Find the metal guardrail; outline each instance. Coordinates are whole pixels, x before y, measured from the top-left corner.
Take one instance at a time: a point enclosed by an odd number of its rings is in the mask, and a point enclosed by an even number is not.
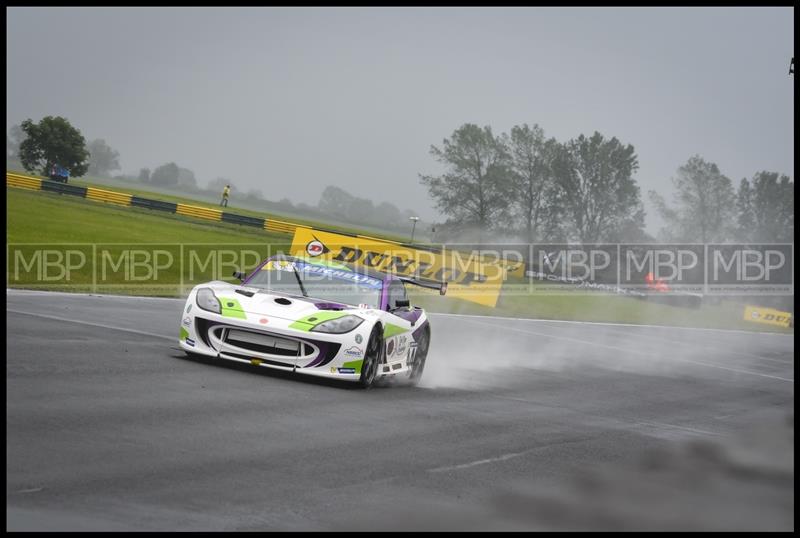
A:
[[[223,211],[222,216],[222,221],[237,224],[262,228],[266,219],[228,213]]]
[[[12,187],[23,188],[33,190],[41,190],[42,179],[14,174],[7,174],[7,185]]]
[[[302,226],[302,227],[311,228],[309,227],[295,224],[277,220],[271,219],[265,219],[263,226],[265,230],[272,232],[280,233],[293,234],[297,227]]]
[[[131,206],[140,207],[154,210],[167,211],[165,212],[175,213],[177,208],[177,204],[173,202],[168,202],[157,200],[153,200],[133,195],[131,199]]]
[[[106,202],[124,206],[130,206],[132,195],[130,194],[104,190],[91,187],[88,187],[86,193],[86,198],[98,201]]]
[[[42,179],[41,190],[46,191],[57,192],[63,194],[69,194],[86,198],[87,187],[83,187],[57,182]]]
[[[178,203],[175,212],[178,214],[207,220],[218,221],[222,221],[222,211],[219,210],[189,205]]]

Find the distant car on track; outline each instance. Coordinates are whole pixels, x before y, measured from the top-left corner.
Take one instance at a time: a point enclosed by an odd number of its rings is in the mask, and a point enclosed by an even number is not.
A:
[[[50,180],[58,182],[67,183],[70,177],[70,173],[68,169],[56,164],[53,164],[50,169],[50,173],[49,176]]]
[[[422,375],[429,348],[431,335],[430,323],[424,309],[410,305],[405,288],[408,283],[446,292],[446,284],[398,276],[318,259],[283,256],[273,256],[264,261],[248,276],[235,272],[242,281],[240,285],[217,281],[198,285],[190,292],[181,315],[179,345],[188,355],[201,355],[300,373],[357,382],[366,389],[381,377],[401,378],[415,385]]]

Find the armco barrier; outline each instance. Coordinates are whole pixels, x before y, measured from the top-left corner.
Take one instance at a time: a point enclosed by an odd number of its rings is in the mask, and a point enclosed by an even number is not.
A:
[[[216,209],[171,202],[149,199],[134,195],[101,189],[94,187],[83,187],[41,179],[11,172],[7,172],[7,186],[35,190],[41,190],[79,196],[92,200],[124,206],[131,206],[172,213],[190,217],[218,222],[222,221],[235,224],[260,228],[273,233],[292,235],[298,229],[313,229],[310,226],[272,219],[266,219],[235,214],[226,212]],[[320,229],[320,230],[355,237],[370,238],[367,236],[357,236],[343,232]]]
[[[223,211],[222,216],[222,221],[237,224],[248,226],[258,227],[259,228],[263,227],[264,222],[264,218],[259,218],[228,213]]]
[[[41,179],[13,174],[7,174],[7,185],[12,187],[23,188],[33,190],[40,190],[41,188],[42,180]]]
[[[86,193],[86,198],[92,200],[105,202],[125,206],[130,206],[132,196],[131,194],[108,191],[91,187],[88,187]]]
[[[168,202],[157,200],[153,200],[139,197],[134,195],[131,199],[131,205],[134,206],[155,210],[164,211],[172,213],[176,213],[177,204],[173,202]]]
[[[214,221],[221,221],[222,217],[222,212],[218,210],[178,203],[176,209],[176,213],[182,215]]]
[[[63,183],[46,180],[42,180],[41,190],[84,197],[86,196],[87,188]]]
[[[265,219],[263,226],[265,230],[272,232],[280,233],[293,234],[297,228],[301,226],[293,223],[284,222],[272,219]],[[302,226],[302,227],[309,228],[306,226]]]

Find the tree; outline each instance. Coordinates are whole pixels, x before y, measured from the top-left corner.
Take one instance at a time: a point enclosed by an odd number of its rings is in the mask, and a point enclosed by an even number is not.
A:
[[[526,241],[534,242],[537,230],[541,238],[540,223],[552,221],[558,217],[550,211],[555,207],[547,201],[554,196],[554,185],[551,163],[557,144],[555,139],[546,140],[543,129],[536,124],[531,127],[525,125],[512,127],[509,141],[512,197],[518,216],[524,224]]]
[[[506,215],[509,209],[510,183],[510,158],[504,137],[494,137],[490,126],[480,127],[474,124],[465,124],[454,131],[450,139],[444,139],[441,149],[432,145],[429,153],[448,170],[441,176],[420,175],[421,182],[428,188],[429,194],[435,201],[437,208],[457,222],[477,224],[482,230],[490,228]]]
[[[344,190],[335,186],[329,185],[323,191],[317,206],[319,210],[334,216],[346,217],[353,203],[354,197]]]
[[[165,186],[176,186],[178,183],[179,173],[179,168],[176,163],[170,162],[156,168],[149,177],[152,184]]]
[[[259,189],[254,189],[252,188],[247,191],[246,197],[249,199],[256,200],[263,200],[263,194],[261,190]]]
[[[80,131],[71,125],[68,120],[62,117],[46,116],[38,124],[29,119],[22,122],[21,128],[27,137],[19,145],[19,157],[22,164],[27,171],[34,172],[38,169],[42,175],[49,175],[50,167],[55,164],[66,168],[74,178],[82,176],[87,173],[89,153],[86,147],[86,142]]]
[[[19,160],[19,150],[21,143],[25,138],[26,134],[19,125],[14,124],[9,130],[7,137],[7,160]]]
[[[596,131],[590,138],[581,135],[558,148],[552,162],[552,168],[559,190],[558,202],[562,205],[568,234],[582,243],[589,243],[615,240],[624,228],[630,235],[630,226],[644,225],[644,212],[638,185],[632,175],[638,168],[638,160],[632,145],[623,146],[617,138],[607,139]]]
[[[193,190],[197,187],[196,179],[194,173],[190,170],[185,168],[179,167],[178,172],[178,186],[186,188]]]
[[[750,241],[754,235],[755,225],[755,217],[753,211],[753,190],[747,178],[743,178],[740,183],[736,198],[737,218],[737,239],[741,241]]]
[[[673,182],[675,189],[673,197],[675,207],[670,207],[658,193],[651,191],[650,198],[668,226],[662,233],[662,238],[673,241],[696,242],[723,242],[735,237],[736,196],[731,180],[722,174],[716,164],[707,162],[699,155],[695,155],[679,168]]]
[[[229,184],[231,189],[230,194],[232,196],[238,192],[238,188],[234,185],[232,181],[225,178],[219,177],[215,179],[210,181],[206,190],[211,191],[215,194],[221,195],[224,188]]]
[[[89,163],[88,172],[93,175],[102,176],[106,175],[113,170],[120,170],[119,159],[119,153],[108,146],[104,139],[96,139],[90,143],[88,147],[89,155]]]
[[[404,220],[400,210],[393,204],[389,202],[382,202],[375,207],[375,216],[385,223],[391,225],[396,225]],[[409,221],[406,217],[404,224]]]
[[[143,183],[148,183],[152,180],[150,180],[151,172],[149,168],[141,168],[138,177],[138,181],[142,182]]]
[[[793,242],[793,204],[794,186],[790,179],[787,175],[780,175],[776,172],[761,171],[753,176],[752,184],[746,178],[741,181],[737,197],[739,239],[743,241],[770,242]]]

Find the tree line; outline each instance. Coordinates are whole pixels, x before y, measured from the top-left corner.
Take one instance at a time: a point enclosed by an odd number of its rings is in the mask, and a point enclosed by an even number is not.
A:
[[[198,194],[207,198],[218,198],[227,184],[231,187],[230,199],[248,205],[250,209],[264,209],[269,211],[298,212],[316,219],[332,217],[355,224],[364,224],[395,231],[407,232],[409,228],[408,217],[415,215],[411,210],[401,210],[389,202],[374,203],[370,200],[354,196],[342,189],[331,185],[324,189],[316,206],[303,203],[293,204],[287,197],[275,202],[265,199],[263,192],[256,188],[241,190],[231,179],[220,177],[210,180],[205,187],[201,187],[193,171],[174,162],[168,162],[153,168],[140,168],[138,175],[119,174],[112,176],[113,171],[120,170],[119,152],[110,147],[102,138],[87,143],[80,130],[71,125],[67,118],[48,116],[36,123],[29,119],[10,128],[7,134],[7,167],[12,168],[23,168],[29,172],[48,176],[52,165],[57,164],[69,169],[72,177],[92,176],[113,178],[178,191],[184,194]],[[420,221],[420,231],[430,225]]]
[[[645,232],[645,213],[641,190],[634,176],[639,166],[634,146],[596,132],[589,136],[582,134],[565,142],[546,136],[539,124],[514,126],[509,133],[494,134],[490,126],[464,124],[439,146],[431,145],[430,154],[445,168],[441,175],[419,175],[439,210],[449,219],[440,228],[439,240],[501,238],[535,242],[576,242],[580,243],[673,241],[690,242],[793,241],[793,183],[787,175],[764,171],[741,180],[738,191],[717,166],[695,155],[679,168],[673,182],[675,191],[671,205],[655,191],[648,192],[651,201],[666,224],[656,239]]]
[[[590,137],[582,134],[563,143],[546,135],[538,124],[514,126],[508,134],[495,135],[490,127],[464,123],[438,146],[432,145],[429,153],[445,167],[443,175],[420,175],[420,179],[447,221],[436,226],[435,241],[502,239],[530,242],[712,242],[793,242],[793,181],[785,174],[763,170],[739,182],[738,188],[712,163],[695,154],[677,169],[671,203],[655,190],[648,193],[651,202],[665,223],[655,238],[645,232],[645,214],[641,190],[634,176],[640,165],[634,147],[595,131]],[[230,180],[218,176],[201,189],[192,170],[170,161],[151,170],[143,167],[137,176],[119,175],[115,178],[216,197],[226,185],[231,185],[231,199],[271,205],[269,209],[335,216],[344,221],[407,231],[411,210],[401,210],[387,201],[377,204],[330,185],[324,190],[317,205],[295,204],[285,198],[277,202],[266,201],[260,189],[241,190]],[[64,118],[48,116],[36,123],[29,119],[11,127],[7,135],[7,164],[47,176],[53,163],[68,168],[74,178],[85,175],[106,176],[120,168],[119,153],[100,138],[87,143],[81,132]],[[419,222],[419,232],[429,229],[430,223]]]

